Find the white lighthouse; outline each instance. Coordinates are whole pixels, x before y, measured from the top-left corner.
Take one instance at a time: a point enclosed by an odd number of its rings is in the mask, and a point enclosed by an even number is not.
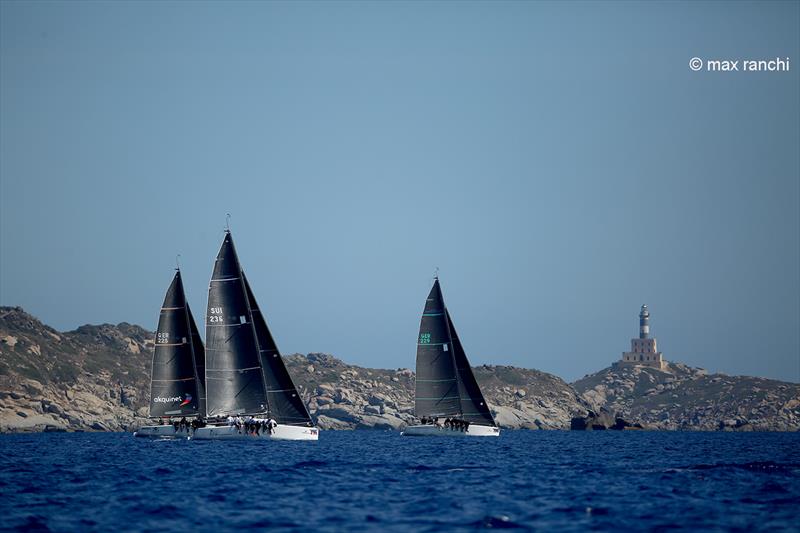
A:
[[[657,344],[655,338],[650,338],[649,320],[650,314],[647,305],[642,305],[639,317],[639,339],[631,339],[631,352],[623,352],[620,364],[627,365],[636,365],[652,367],[660,369],[664,369],[665,365],[661,352],[657,352]]]

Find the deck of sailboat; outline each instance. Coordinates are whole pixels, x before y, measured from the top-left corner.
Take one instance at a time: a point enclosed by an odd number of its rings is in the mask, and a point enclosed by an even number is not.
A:
[[[176,429],[172,424],[163,424],[161,425],[157,425],[143,426],[134,432],[134,437],[148,438],[163,439],[186,438],[191,436],[191,429],[183,428]]]
[[[429,424],[411,425],[404,429],[400,436],[420,436],[443,437],[497,437],[501,434],[499,428],[495,426],[488,426],[475,424],[471,424],[466,431]]]
[[[248,432],[241,430],[234,426],[226,425],[210,425],[205,427],[196,429],[190,439],[197,440],[310,440],[316,441],[319,437],[319,429],[315,427],[284,425],[278,425],[271,434],[266,429],[258,433]]]

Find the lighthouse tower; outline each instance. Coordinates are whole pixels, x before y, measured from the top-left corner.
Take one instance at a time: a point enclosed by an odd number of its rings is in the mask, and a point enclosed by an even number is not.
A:
[[[639,339],[647,339],[649,335],[649,312],[646,305],[642,305],[641,310],[639,315],[640,321],[640,330]]]
[[[662,353],[657,351],[657,344],[655,338],[650,338],[650,333],[649,324],[650,314],[647,305],[642,305],[639,317],[639,339],[631,339],[631,352],[623,352],[620,364],[625,365],[636,365],[652,367],[664,370],[665,364]]]

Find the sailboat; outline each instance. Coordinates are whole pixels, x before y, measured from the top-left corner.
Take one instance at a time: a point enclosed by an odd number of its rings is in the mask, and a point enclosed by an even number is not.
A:
[[[185,418],[201,418],[205,411],[205,389],[203,381],[205,370],[205,353],[199,333],[184,292],[180,269],[178,268],[166,293],[159,317],[152,363],[149,414],[149,418],[159,418],[165,423],[142,427],[133,434],[138,437],[172,438],[177,437],[186,437],[190,435],[190,425],[176,422]]]
[[[209,287],[208,307],[206,317],[206,382],[207,396],[206,411],[208,419],[215,421],[194,431],[193,439],[255,439],[318,440],[319,430],[314,427],[306,407],[282,359],[239,261],[230,230],[226,230],[224,239],[216,259]],[[278,425],[267,427],[267,421],[274,421]]]
[[[434,279],[434,284],[428,296],[421,319],[417,348],[415,399],[415,414],[423,423],[409,426],[401,433],[405,436],[450,436],[454,437],[499,436],[500,431],[495,422],[476,380],[443,299],[438,274]]]

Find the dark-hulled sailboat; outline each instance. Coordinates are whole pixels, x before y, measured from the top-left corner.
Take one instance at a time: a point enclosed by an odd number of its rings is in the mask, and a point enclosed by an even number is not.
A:
[[[442,296],[438,275],[427,299],[421,319],[417,348],[415,402],[415,413],[424,423],[407,427],[402,434],[408,436],[499,436],[499,431],[475,378]]]
[[[204,384],[205,354],[200,335],[185,296],[180,269],[177,270],[166,293],[160,314],[156,336],[152,363],[149,414],[150,418],[160,419],[165,423],[158,425],[144,426],[134,433],[140,437],[181,437],[190,435],[190,425],[171,421],[203,417],[205,412],[205,389]]]
[[[317,440],[319,432],[313,425],[305,405],[288,372],[240,265],[230,231],[227,230],[216,260],[209,288],[208,307],[206,317],[206,358],[207,416],[219,422],[195,430],[194,439],[269,438],[291,440]],[[278,425],[269,431],[256,422],[257,432],[226,421],[235,417],[253,418],[257,421],[274,420]]]

